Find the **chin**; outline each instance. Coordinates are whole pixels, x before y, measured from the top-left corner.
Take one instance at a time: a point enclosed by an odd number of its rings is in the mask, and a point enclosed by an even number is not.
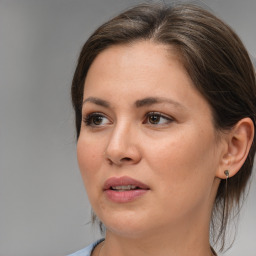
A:
[[[162,229],[160,228],[166,227],[166,222],[162,223],[159,220],[161,219],[151,216],[148,212],[141,213],[137,211],[129,212],[119,212],[108,214],[104,213],[104,215],[100,218],[106,228],[106,231],[117,235],[123,237],[134,239],[142,238],[147,236],[151,234],[155,234],[157,230]]]
[[[150,223],[152,226],[152,221],[147,219],[147,218],[141,216],[137,213],[134,212],[130,213],[131,212],[125,213],[118,212],[114,213],[109,215],[111,216],[105,214],[104,212],[104,216],[99,216],[100,220],[105,224],[106,230],[112,233],[118,234],[120,236],[135,238],[139,237],[148,232],[150,228]]]

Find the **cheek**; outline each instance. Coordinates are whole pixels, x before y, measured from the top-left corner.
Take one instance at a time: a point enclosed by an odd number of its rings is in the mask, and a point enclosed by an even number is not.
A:
[[[163,189],[174,190],[178,187],[180,191],[188,186],[191,187],[200,185],[202,181],[211,180],[214,176],[216,168],[215,145],[215,140],[213,134],[205,134],[201,132],[190,130],[185,130],[185,132],[177,133],[173,136],[167,137],[162,141],[146,149],[149,155],[147,164],[151,167],[155,175],[157,175],[160,180]]]
[[[77,143],[77,156],[79,167],[82,177],[84,183],[87,190],[88,186],[92,183],[95,178],[97,174],[97,170],[100,168],[102,156],[103,155],[102,150],[101,146],[100,148],[100,143],[93,143],[82,136],[80,136]]]
[[[211,191],[212,183],[214,179],[214,174],[213,170],[215,169],[213,159],[215,158],[213,154],[214,152],[211,140],[197,136],[189,137],[187,134],[185,137],[181,136],[176,136],[175,139],[166,140],[161,143],[153,150],[153,146],[148,153],[150,156],[147,164],[152,170],[152,179],[158,182],[153,184],[159,206],[159,208],[163,210],[168,208],[182,216],[190,213],[208,201]],[[167,213],[167,218],[169,218],[169,213]]]

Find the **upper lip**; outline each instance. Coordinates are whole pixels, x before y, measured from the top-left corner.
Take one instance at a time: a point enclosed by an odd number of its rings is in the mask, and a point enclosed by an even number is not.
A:
[[[112,177],[106,180],[103,187],[103,190],[107,190],[111,188],[111,187],[122,186],[133,185],[141,189],[149,189],[149,187],[145,184],[139,181],[127,176],[124,176],[120,177]]]

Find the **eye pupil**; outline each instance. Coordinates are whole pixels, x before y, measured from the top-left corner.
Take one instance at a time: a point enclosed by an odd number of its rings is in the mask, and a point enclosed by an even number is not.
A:
[[[103,117],[101,116],[94,116],[92,120],[93,124],[96,125],[100,125],[102,123]]]
[[[153,124],[155,124],[159,123],[160,119],[160,116],[158,115],[152,115],[150,116],[149,117],[149,122]]]

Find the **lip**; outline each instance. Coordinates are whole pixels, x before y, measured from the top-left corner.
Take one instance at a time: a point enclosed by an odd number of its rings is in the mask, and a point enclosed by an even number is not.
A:
[[[106,180],[104,184],[103,189],[104,193],[109,200],[118,203],[124,203],[133,201],[147,193],[150,189],[147,185],[139,181],[127,176],[123,176],[121,177],[112,177]],[[126,186],[128,185],[132,185],[138,187],[138,188],[133,190],[123,191],[112,190],[111,187],[118,186]]]
[[[149,189],[149,187],[145,184],[139,181],[127,176],[124,176],[120,177],[112,177],[106,180],[104,184],[103,190],[107,190],[114,186],[122,186],[133,185],[140,188],[141,189]]]

